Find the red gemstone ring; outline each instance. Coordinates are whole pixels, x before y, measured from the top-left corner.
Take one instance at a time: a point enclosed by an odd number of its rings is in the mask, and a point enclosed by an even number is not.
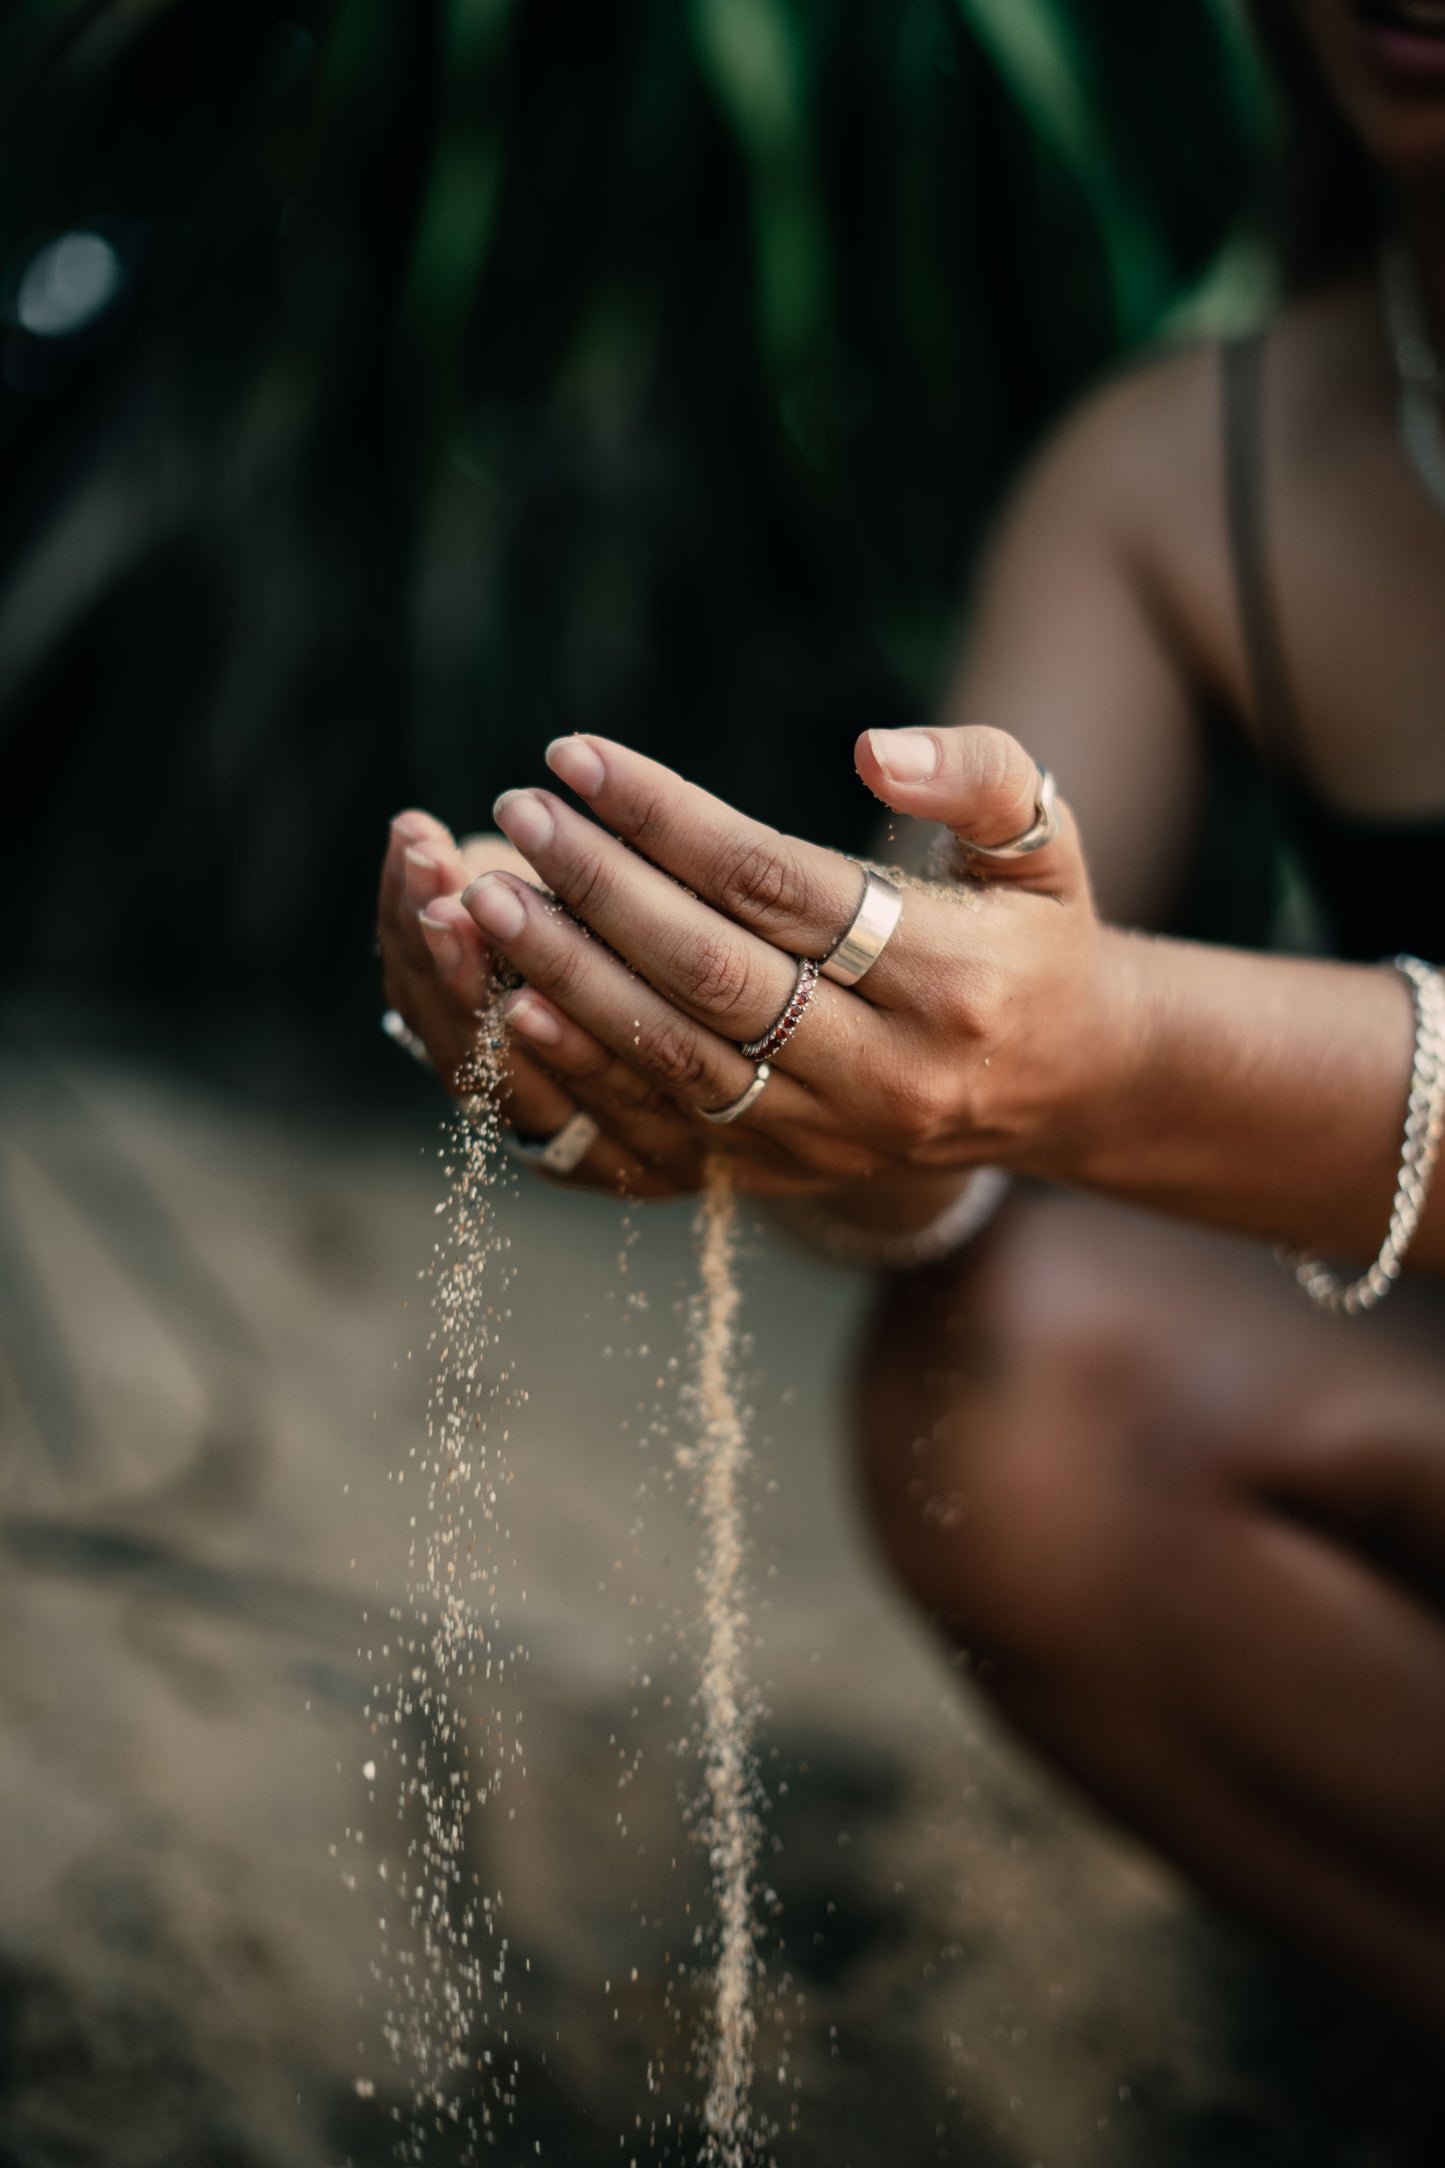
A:
[[[776,1056],[795,1033],[815,995],[820,973],[819,963],[813,959],[804,958],[799,960],[795,983],[787,1004],[772,1026],[757,1039],[741,1046],[740,1050],[745,1058],[752,1060],[769,1060]]]

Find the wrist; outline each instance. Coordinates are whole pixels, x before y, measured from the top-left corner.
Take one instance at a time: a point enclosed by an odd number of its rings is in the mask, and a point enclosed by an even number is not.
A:
[[[1137,1148],[1149,1098],[1149,1078],[1155,1069],[1165,1001],[1157,964],[1160,944],[1145,934],[1102,925],[1097,929],[1091,968],[1077,982],[1077,1020],[1052,1092],[1035,1123],[1030,1141],[1009,1159],[1016,1171],[1046,1180],[1088,1187],[1107,1187],[1121,1155]]]
[[[972,1169],[894,1169],[806,1195],[802,1201],[824,1211],[837,1220],[866,1232],[907,1235],[927,1226],[950,1205],[971,1177]]]
[[[1089,992],[1097,1026],[1029,1165],[1020,1169],[1201,1220],[1256,1232],[1298,1248],[1325,1248],[1365,1259],[1378,1251],[1397,1177],[1402,1102],[1409,1072],[1408,1004],[1397,972],[1375,966],[1238,951],[1162,937],[1105,930]]]

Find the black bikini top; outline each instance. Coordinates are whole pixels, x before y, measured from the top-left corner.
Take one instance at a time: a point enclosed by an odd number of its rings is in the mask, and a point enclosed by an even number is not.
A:
[[[1321,796],[1310,776],[1288,676],[1269,570],[1264,479],[1262,377],[1265,335],[1256,333],[1221,347],[1224,456],[1229,539],[1243,638],[1280,822],[1320,912],[1329,948],[1341,958],[1372,961],[1404,951],[1434,962],[1445,958],[1445,816],[1376,818],[1342,809]],[[1441,717],[1445,729],[1445,687],[1441,686]]]

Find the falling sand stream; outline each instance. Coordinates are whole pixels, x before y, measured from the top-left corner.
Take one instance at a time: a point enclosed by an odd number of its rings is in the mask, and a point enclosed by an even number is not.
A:
[[[379,1754],[391,1760],[406,1847],[400,1901],[407,1931],[394,1935],[384,1912],[378,1977],[389,1999],[385,2035],[394,2058],[410,2073],[411,2114],[397,2157],[422,2162],[431,2137],[461,2126],[474,2147],[496,2141],[513,2116],[513,2081],[503,1892],[482,1895],[466,1865],[470,1816],[490,1803],[521,1757],[511,1676],[523,1653],[497,1594],[508,1539],[501,1518],[508,1410],[526,1396],[513,1385],[500,1343],[510,1271],[497,1205],[507,1186],[498,1091],[503,1033],[498,999],[487,1011],[461,1103],[446,1127],[441,1157],[448,1181],[431,1269],[431,1375],[426,1444],[398,1476],[410,1527],[407,1614],[398,1609],[381,1652],[395,1667],[368,1707]],[[711,1966],[698,2057],[704,2168],[745,2168],[763,2155],[751,2114],[757,1962],[755,1879],[761,1828],[750,1679],[743,1479],[749,1450],[737,1388],[737,1201],[724,1155],[712,1154],[696,1223],[699,1279],[692,1307],[690,1374],[683,1398],[689,1433],[675,1457],[690,1476],[699,1531],[700,1645],[697,1686],[705,1832],[714,1901]]]
[[[748,1451],[735,1374],[740,1293],[736,1268],[737,1201],[727,1160],[716,1152],[710,1156],[697,1228],[700,1275],[693,1339],[695,1374],[691,1385],[699,1441],[686,1455],[693,1468],[703,1547],[699,1564],[704,1644],[699,1688],[708,1812],[706,1825],[717,1919],[717,1953],[703,2062],[707,2077],[704,2160],[725,2168],[742,2168],[749,2156],[749,2101],[753,2062],[756,1943],[753,1882],[761,1832],[753,1741],[753,1706],[747,1670],[747,1597],[742,1480]]]
[[[483,1893],[469,1864],[469,1821],[522,1765],[511,1678],[524,1653],[498,1594],[509,1541],[503,1518],[508,1411],[520,1398],[500,1343],[511,1271],[494,1195],[504,1176],[499,1108],[500,1019],[493,1003],[459,1084],[466,1088],[444,1128],[440,1157],[448,1183],[430,1267],[430,1373],[425,1438],[394,1476],[408,1532],[407,1605],[392,1608],[378,1655],[391,1665],[367,1705],[379,1760],[393,1781],[402,1855],[395,1893],[384,1891],[376,1976],[387,1998],[383,2037],[411,2087],[397,2158],[423,2162],[432,2138],[458,2126],[467,2133],[469,2158],[512,2120],[513,2070],[506,2020],[511,2002],[501,1892]],[[382,1782],[376,1761],[362,1771],[374,1788]]]

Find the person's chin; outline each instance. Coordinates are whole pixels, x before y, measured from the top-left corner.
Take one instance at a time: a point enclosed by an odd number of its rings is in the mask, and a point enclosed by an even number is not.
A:
[[[1445,178],[1445,0],[1355,0],[1351,9],[1353,54],[1349,102],[1370,150],[1387,170],[1401,179]]]
[[[1389,178],[1406,187],[1436,186],[1445,193],[1445,84],[1439,96],[1428,100],[1417,97],[1407,100],[1375,94],[1358,117],[1359,131],[1371,156]]]
[[[1398,95],[1430,96],[1445,87],[1445,7],[1440,0],[1352,0],[1353,34],[1358,52],[1375,81]]]

